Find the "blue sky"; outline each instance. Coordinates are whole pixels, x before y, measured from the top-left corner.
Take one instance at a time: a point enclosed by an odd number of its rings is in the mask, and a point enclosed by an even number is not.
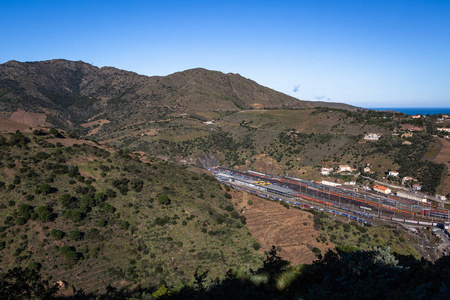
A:
[[[99,66],[111,66],[147,75],[162,75],[197,67],[240,74],[261,84],[301,99],[340,102],[366,107],[450,107],[450,1],[343,0],[337,1],[316,0],[306,1],[169,1],[95,1],[73,1],[2,1],[0,25],[0,64],[10,60],[31,61],[59,58],[84,61]]]

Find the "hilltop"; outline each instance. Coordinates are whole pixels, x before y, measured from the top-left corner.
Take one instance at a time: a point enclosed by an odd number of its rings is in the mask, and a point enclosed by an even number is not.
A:
[[[108,119],[123,126],[130,123],[163,119],[176,114],[215,111],[221,112],[257,108],[309,108],[319,106],[335,107],[355,110],[356,108],[344,104],[302,101],[260,85],[238,74],[229,74],[198,68],[175,73],[164,77],[160,76],[150,77],[110,67],[99,68],[80,61],[51,60],[36,62],[23,62],[11,61],[0,65],[0,110],[10,114],[20,109],[29,112],[35,112],[44,114],[48,123],[59,127],[74,128],[94,118]]]

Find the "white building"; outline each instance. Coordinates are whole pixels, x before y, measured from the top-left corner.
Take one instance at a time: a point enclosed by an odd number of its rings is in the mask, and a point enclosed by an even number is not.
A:
[[[436,195],[436,198],[441,201],[446,201],[447,200],[446,196],[440,195]]]
[[[397,196],[401,197],[418,201],[423,202],[427,202],[426,198],[421,194],[416,192],[417,193],[410,193],[403,191],[398,191],[396,192]]]
[[[339,172],[350,171],[352,170],[350,166],[348,165],[340,165],[339,168]]]
[[[333,182],[327,181],[321,181],[322,186],[323,185],[337,187],[341,186],[341,184]]]
[[[396,177],[400,174],[396,171],[390,171],[389,173],[389,177],[390,176]]]
[[[373,133],[369,133],[365,135],[364,138],[366,140],[378,141],[379,137],[380,139],[381,134]]]
[[[330,175],[330,174],[333,170],[333,168],[322,168],[321,170],[321,174],[326,176]]]

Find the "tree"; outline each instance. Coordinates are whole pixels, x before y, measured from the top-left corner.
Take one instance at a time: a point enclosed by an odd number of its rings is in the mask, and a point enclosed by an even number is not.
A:
[[[5,300],[22,299],[51,299],[54,294],[58,291],[58,285],[50,285],[48,281],[42,279],[37,269],[29,268],[24,269],[22,268],[16,267],[0,275],[0,298]]]
[[[38,215],[38,219],[42,222],[46,222],[51,220],[52,216],[52,212],[51,209],[46,206],[40,206],[42,207],[38,207],[36,211]]]

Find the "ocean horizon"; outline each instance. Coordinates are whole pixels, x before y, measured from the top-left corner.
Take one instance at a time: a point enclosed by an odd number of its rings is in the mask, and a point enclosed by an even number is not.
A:
[[[450,114],[450,107],[444,108],[438,108],[432,107],[434,108],[426,107],[414,107],[416,108],[408,107],[388,107],[390,108],[382,107],[369,107],[368,109],[385,111],[389,110],[390,111],[395,111],[404,113],[408,115],[415,115],[419,114],[424,115],[447,114]]]

